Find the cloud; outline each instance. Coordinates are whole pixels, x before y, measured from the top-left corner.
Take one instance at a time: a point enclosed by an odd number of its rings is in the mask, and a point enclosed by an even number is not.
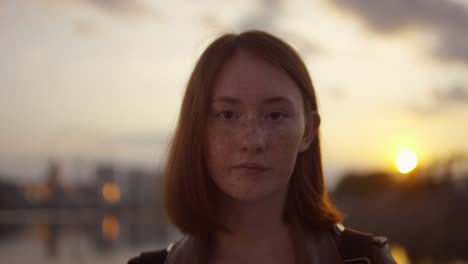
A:
[[[323,49],[315,42],[312,41],[303,35],[296,33],[291,30],[282,29],[278,26],[277,22],[281,14],[285,13],[284,5],[288,1],[280,0],[260,0],[258,6],[249,13],[239,16],[238,20],[234,23],[234,28],[239,30],[240,32],[248,30],[262,30],[279,36],[288,43],[293,45],[301,55],[314,55],[319,53],[323,53]],[[219,14],[207,13],[200,17],[199,22],[200,26],[211,29],[216,29],[222,32],[229,32],[233,30],[228,24],[224,23]]]
[[[268,30],[272,30],[276,27],[275,23],[279,15],[283,10],[282,7],[283,1],[279,0],[262,0],[258,9],[256,10],[250,15],[243,17],[240,21],[240,26],[241,30],[256,29],[260,29],[270,31]]]
[[[465,105],[468,105],[468,87],[464,86],[461,84],[455,84],[447,89],[442,90],[440,89],[434,89],[432,92],[431,102],[426,106],[410,104],[407,107],[411,112],[420,115],[431,115],[439,113],[446,110],[452,109],[453,107],[457,107]]]
[[[324,54],[325,52],[317,43],[312,41],[301,35],[290,32],[285,32],[284,35],[285,37],[287,42],[290,42],[294,44],[301,54],[302,55]]]
[[[239,29],[244,30],[257,29],[264,30],[271,33],[276,33],[287,42],[294,45],[302,55],[310,55],[319,53],[323,51],[316,43],[305,37],[290,30],[278,29],[277,21],[281,14],[286,12],[283,6],[288,2],[280,0],[261,0],[258,8],[254,10],[254,12],[248,15],[242,17],[239,21]]]
[[[468,64],[468,36],[467,32],[468,24],[468,11],[462,4],[446,0],[384,0],[380,1],[370,0],[332,0],[336,6],[350,11],[362,18],[373,31],[384,34],[398,31],[408,26],[414,26],[435,32],[439,38],[439,43],[431,49],[434,56],[445,61],[456,61]]]
[[[139,0],[81,0],[84,2],[92,6],[105,11],[112,14],[123,15],[147,15],[153,13],[153,10],[150,9],[144,4]]]
[[[444,104],[468,104],[468,89],[460,84],[456,84],[449,89],[444,91],[440,91],[438,90],[434,91],[434,97],[439,103]]]

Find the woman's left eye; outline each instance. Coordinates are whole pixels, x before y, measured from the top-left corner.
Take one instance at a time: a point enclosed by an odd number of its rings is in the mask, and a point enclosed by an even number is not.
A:
[[[280,112],[273,112],[267,115],[268,120],[269,119],[274,120],[280,120],[278,119],[282,118],[286,116],[284,113]]]

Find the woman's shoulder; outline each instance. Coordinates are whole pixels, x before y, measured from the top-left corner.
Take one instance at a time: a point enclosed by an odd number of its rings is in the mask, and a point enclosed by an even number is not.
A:
[[[173,243],[172,243],[166,248],[157,250],[149,251],[142,252],[140,255],[132,258],[126,263],[128,264],[163,264],[165,260],[167,257],[168,253],[171,249],[173,245]]]
[[[336,224],[333,229],[338,245],[338,249],[342,258],[344,259],[346,263],[361,263],[384,264],[396,264],[396,263],[391,254],[388,239],[383,236],[376,236],[370,233],[367,233],[347,227],[346,228],[340,224]]]

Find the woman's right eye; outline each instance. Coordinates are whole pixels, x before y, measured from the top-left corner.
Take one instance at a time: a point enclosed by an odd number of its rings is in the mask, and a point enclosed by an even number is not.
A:
[[[234,112],[230,111],[224,111],[220,113],[219,112],[218,117],[224,118],[222,119],[230,120],[234,118],[235,116]]]

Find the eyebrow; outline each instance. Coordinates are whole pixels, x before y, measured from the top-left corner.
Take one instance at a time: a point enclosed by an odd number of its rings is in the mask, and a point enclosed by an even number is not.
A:
[[[262,103],[265,104],[286,103],[289,104],[294,105],[292,101],[289,99],[285,97],[281,96],[275,96],[277,97],[273,97],[265,99]],[[223,103],[240,104],[241,104],[241,100],[238,99],[234,97],[228,96],[221,96],[223,97],[219,97],[214,100],[213,99],[213,103],[219,102]]]
[[[241,104],[241,102],[240,100],[233,97],[227,96],[221,96],[223,97],[219,97],[213,100],[213,103],[219,102],[224,103]]]
[[[279,96],[275,97],[272,97],[265,100],[264,101],[265,104],[284,103],[285,103],[293,105],[293,102],[289,99],[285,97]]]

